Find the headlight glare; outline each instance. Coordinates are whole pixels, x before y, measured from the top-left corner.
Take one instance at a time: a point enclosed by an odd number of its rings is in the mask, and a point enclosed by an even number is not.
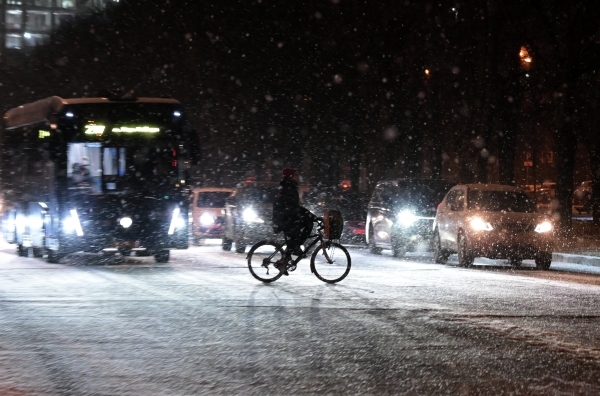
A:
[[[62,225],[63,229],[64,232],[68,234],[76,232],[75,231],[75,222],[72,217],[66,217],[63,221]]]
[[[119,224],[124,228],[129,228],[132,224],[132,219],[129,217],[124,217],[119,220]]]
[[[553,227],[553,225],[548,221],[543,221],[536,226],[535,231],[535,232],[540,233],[546,233],[552,231]]]
[[[168,232],[168,235],[172,235],[174,234],[175,230],[183,229],[184,228],[186,224],[184,219],[180,216],[180,208],[175,208],[172,213],[171,221]]]
[[[397,214],[397,220],[398,224],[404,227],[409,227],[413,224],[414,224],[417,219],[417,217],[409,210],[404,210]]]
[[[206,226],[214,224],[215,220],[213,216],[208,213],[204,213],[200,216],[199,220],[201,225]]]
[[[64,232],[71,233],[75,232],[77,236],[83,236],[84,234],[78,215],[77,210],[74,209],[70,210],[70,215],[65,218],[62,223]]]
[[[242,216],[244,221],[247,222],[264,223],[263,219],[259,218],[257,214],[253,208],[246,208],[243,212]]]
[[[493,228],[491,224],[490,223],[485,221],[479,217],[475,217],[470,220],[470,224],[471,228],[475,231],[491,231]]]

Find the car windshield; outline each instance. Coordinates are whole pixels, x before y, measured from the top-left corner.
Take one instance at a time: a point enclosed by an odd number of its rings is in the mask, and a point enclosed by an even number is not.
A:
[[[198,193],[197,202],[197,207],[204,208],[209,208],[216,207],[214,208],[224,207],[226,198],[232,194],[229,192],[219,192],[210,191],[206,192],[202,192]]]
[[[496,212],[500,211],[513,212],[524,212],[531,213],[535,212],[535,205],[525,192],[505,191],[479,190],[473,190],[468,192],[468,209],[473,210],[492,211]]]
[[[443,199],[445,195],[452,186],[452,184],[446,183],[420,183],[400,182],[398,185],[398,192],[392,197],[392,201],[396,204],[401,206],[406,205],[414,206],[420,208],[435,208]]]

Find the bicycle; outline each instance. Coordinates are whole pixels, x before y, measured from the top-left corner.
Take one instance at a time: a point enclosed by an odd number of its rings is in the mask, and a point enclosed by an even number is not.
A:
[[[326,238],[323,232],[325,228],[323,220],[318,219],[316,233],[308,236],[307,241],[313,238],[302,255],[286,263],[288,271],[294,271],[301,260],[307,256],[312,247],[317,246],[311,255],[310,264],[311,272],[320,280],[327,283],[336,283],[344,279],[349,273],[351,266],[351,258],[347,249],[337,242]],[[285,242],[281,244],[275,241],[265,240],[259,242],[252,246],[247,256],[249,271],[256,279],[266,283],[272,282],[280,278],[282,274],[275,266],[276,262],[285,257],[287,246],[287,238],[284,233]]]

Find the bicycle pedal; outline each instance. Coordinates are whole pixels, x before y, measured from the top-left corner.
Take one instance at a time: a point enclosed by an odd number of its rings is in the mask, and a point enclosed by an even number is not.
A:
[[[295,271],[297,267],[296,265],[292,265],[288,267],[288,271]]]

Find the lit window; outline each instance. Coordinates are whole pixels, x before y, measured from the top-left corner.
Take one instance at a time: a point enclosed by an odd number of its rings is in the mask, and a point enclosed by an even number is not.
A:
[[[60,8],[74,8],[75,5],[73,0],[57,0],[56,2],[56,6]]]
[[[6,35],[5,44],[6,48],[10,48],[19,49],[22,47],[22,38],[20,35],[14,34],[8,34]]]

